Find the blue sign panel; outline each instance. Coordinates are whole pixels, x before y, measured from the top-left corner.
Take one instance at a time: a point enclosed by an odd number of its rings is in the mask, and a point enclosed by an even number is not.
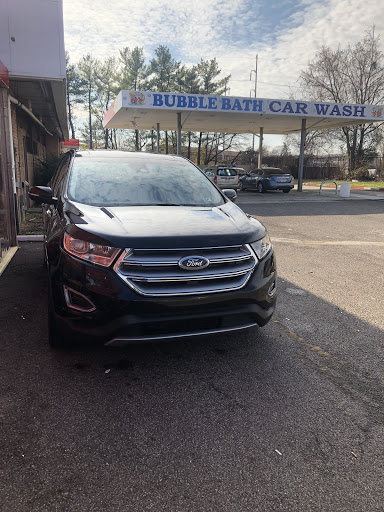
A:
[[[253,113],[270,115],[308,117],[359,119],[363,121],[384,119],[384,106],[361,105],[324,102],[313,102],[279,99],[269,99],[205,95],[161,92],[121,91],[122,108],[128,108],[137,107],[167,110],[188,111],[214,111],[244,113]]]

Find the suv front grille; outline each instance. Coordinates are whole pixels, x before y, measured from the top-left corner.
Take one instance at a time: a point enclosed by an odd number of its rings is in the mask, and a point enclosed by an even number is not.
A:
[[[119,258],[114,267],[115,271],[130,287],[141,295],[162,296],[204,294],[235,290],[242,288],[248,281],[257,263],[257,258],[248,244],[236,246],[207,248],[175,249],[126,249]],[[209,265],[204,268],[183,269],[179,265],[179,261],[192,256],[202,257],[209,260]]]

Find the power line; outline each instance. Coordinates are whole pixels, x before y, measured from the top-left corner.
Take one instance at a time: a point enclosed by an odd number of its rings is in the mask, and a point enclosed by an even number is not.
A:
[[[258,80],[258,83],[268,85],[272,85],[284,87],[292,87],[299,88],[299,86],[288,84],[281,84],[267,82],[261,81]],[[249,79],[229,79],[229,82],[235,81],[238,82],[249,82]]]

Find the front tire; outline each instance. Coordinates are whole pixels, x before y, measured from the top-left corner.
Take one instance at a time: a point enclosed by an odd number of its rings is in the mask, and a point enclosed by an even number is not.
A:
[[[290,189],[285,189],[284,188],[283,193],[289,193],[290,191]]]

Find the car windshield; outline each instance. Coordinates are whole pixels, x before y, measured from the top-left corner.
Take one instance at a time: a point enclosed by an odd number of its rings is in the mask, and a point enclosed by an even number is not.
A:
[[[139,205],[180,206],[200,206],[213,207],[225,203],[222,196],[207,177],[188,161],[180,159],[155,157],[150,155],[145,155],[125,157],[113,157],[111,154],[108,158],[95,156],[78,158],[74,160],[68,187],[68,198],[77,202],[95,206],[135,206]]]

